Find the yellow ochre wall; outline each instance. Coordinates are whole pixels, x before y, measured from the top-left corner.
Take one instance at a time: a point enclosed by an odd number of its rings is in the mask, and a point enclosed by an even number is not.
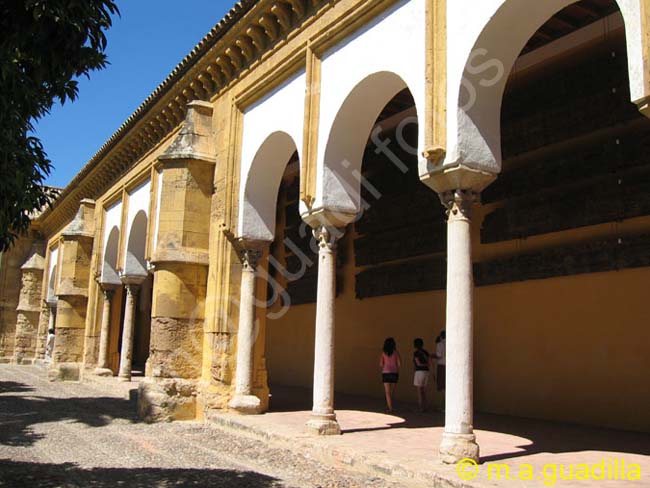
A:
[[[475,408],[480,411],[650,432],[650,316],[649,301],[650,267],[615,272],[597,273],[480,287],[475,290]],[[360,300],[354,299],[354,273],[350,238],[344,241],[349,258],[342,272],[343,290],[336,303],[336,391],[377,397],[379,406],[383,394],[377,362],[384,337],[395,336],[403,359],[402,375],[397,390],[397,401],[416,402],[415,392],[412,386],[411,345],[414,337],[421,336],[431,350],[436,336],[445,324],[445,293],[441,291],[396,295]],[[266,358],[272,394],[273,384],[312,387],[315,304],[292,307],[282,319],[267,321]],[[474,223],[474,256],[489,257],[584,240],[589,237],[649,229],[647,218],[624,224],[609,224],[488,246],[478,244],[480,223],[485,209],[479,208]],[[442,399],[436,394],[433,401],[438,405]]]

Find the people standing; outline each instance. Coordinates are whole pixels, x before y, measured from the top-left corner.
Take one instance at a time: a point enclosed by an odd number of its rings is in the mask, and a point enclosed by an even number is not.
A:
[[[435,356],[437,364],[436,373],[436,383],[437,391],[444,392],[445,388],[446,360],[445,362],[446,354],[446,331],[443,329],[436,339],[435,350]]]
[[[379,363],[382,371],[382,380],[384,387],[387,409],[388,413],[393,411],[393,397],[395,388],[399,378],[399,370],[401,366],[401,358],[399,352],[397,351],[395,339],[390,337],[385,339],[382,352]]]
[[[414,385],[417,391],[419,411],[424,412],[426,408],[426,388],[428,384],[430,372],[430,353],[423,348],[424,344],[423,340],[420,338],[416,338],[413,343],[415,349],[413,354],[414,374]]]
[[[55,332],[53,328],[48,330],[48,335],[46,340],[45,355],[45,362],[51,362],[53,354],[55,337]]]

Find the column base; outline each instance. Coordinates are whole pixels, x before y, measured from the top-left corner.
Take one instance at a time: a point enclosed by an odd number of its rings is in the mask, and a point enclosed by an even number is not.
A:
[[[177,420],[192,420],[196,418],[196,398],[197,392],[196,381],[176,378],[153,379],[147,378],[138,385],[137,411],[140,417],[147,423],[166,422]]]
[[[252,395],[235,395],[232,399],[228,404],[229,408],[236,411],[241,414],[247,415],[251,415],[260,414],[262,411],[261,403],[260,399],[256,396]]]
[[[55,363],[50,365],[47,374],[48,380],[52,382],[59,382],[66,381],[77,382],[81,381],[82,368],[80,363]]]
[[[93,369],[93,374],[97,376],[104,377],[112,377],[114,372],[110,369],[106,368],[98,368],[100,367]]]
[[[125,375],[119,374],[118,377],[118,381],[121,382],[131,382],[131,375]]]
[[[479,462],[479,448],[474,434],[457,434],[444,432],[439,451],[441,461],[446,464],[455,464],[462,460],[468,458]]]
[[[12,362],[13,364],[20,365],[33,365],[35,361],[35,359],[34,358],[16,357],[15,358]]]
[[[313,415],[306,424],[308,431],[313,434],[321,436],[337,435],[341,435],[341,430],[335,415],[327,416],[317,416]]]

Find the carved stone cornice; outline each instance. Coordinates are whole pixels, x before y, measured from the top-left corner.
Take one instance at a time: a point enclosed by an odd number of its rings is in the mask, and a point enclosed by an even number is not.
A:
[[[168,136],[177,129],[184,119],[187,111],[187,104],[193,100],[209,100],[230,85],[238,76],[265,53],[272,50],[277,42],[299,26],[305,19],[316,13],[321,5],[335,3],[336,0],[240,0],[230,11],[198,44],[96,153],[61,193],[51,208],[45,210],[34,224],[41,224],[45,233],[49,234],[61,228],[72,219],[82,199],[87,198],[97,199],[104,193],[127,171]]]

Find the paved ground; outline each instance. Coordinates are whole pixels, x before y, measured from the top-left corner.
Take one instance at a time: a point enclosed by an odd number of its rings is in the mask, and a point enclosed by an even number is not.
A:
[[[475,487],[524,488],[554,486],[565,488],[617,488],[650,488],[650,435],[479,413],[475,415],[475,431],[481,450],[481,464],[475,473],[468,466],[465,479]],[[455,466],[440,465],[436,452],[441,440],[444,423],[443,414],[438,412],[417,414],[413,405],[398,403],[394,415],[383,414],[383,403],[378,400],[336,394],[337,414],[343,433],[340,437],[315,439],[305,433],[304,424],[309,417],[310,390],[271,386],[271,412],[260,416],[234,416],[230,414],[212,414],[212,420],[223,425],[248,431],[262,438],[285,439],[287,444],[319,452],[330,462],[342,461],[357,466],[363,465],[377,472],[389,474],[402,479],[414,479],[432,486],[447,486],[462,483]],[[503,471],[500,479],[494,470],[490,476],[489,469],[497,469],[498,465],[507,465],[510,471],[510,480]],[[634,463],[640,467],[641,479],[629,479],[637,477],[629,469]],[[590,473],[584,477],[580,465],[589,465]],[[620,480],[623,471],[630,476]]]
[[[135,418],[134,384],[119,383],[112,378],[89,383],[47,383],[44,370],[37,367],[0,365],[0,487],[211,487],[256,488],[261,487],[350,488],[445,487],[500,488],[557,486],[563,488],[595,487],[650,488],[650,435],[604,430],[500,416],[476,415],[475,424],[482,457],[474,479],[472,467],[463,471],[470,476],[461,481],[455,466],[440,465],[436,453],[442,431],[443,418],[439,413],[417,414],[407,405],[399,405],[396,415],[383,414],[380,401],[337,395],[338,416],[344,435],[317,439],[305,433],[304,424],[308,417],[309,390],[272,388],[272,413],[259,416],[211,415],[212,423],[187,422],[147,425]],[[622,470],[619,461],[640,466],[641,479],[631,480],[612,479]],[[575,477],[577,464],[596,465],[604,461],[604,480],[597,470],[582,480]],[[502,462],[510,467],[511,479],[489,477],[488,468]],[[528,463],[535,474],[532,479],[521,479],[520,467]],[[573,471],[573,479],[561,480],[559,469],[570,475]]]
[[[342,487],[396,488],[400,486],[380,477],[327,466],[298,452],[270,445],[252,437],[225,431],[209,424],[190,422],[150,425],[139,422],[135,415],[134,401],[128,395],[133,386],[116,383],[47,383],[43,369],[36,367],[0,365],[0,487],[229,487],[235,488],[282,487]]]

